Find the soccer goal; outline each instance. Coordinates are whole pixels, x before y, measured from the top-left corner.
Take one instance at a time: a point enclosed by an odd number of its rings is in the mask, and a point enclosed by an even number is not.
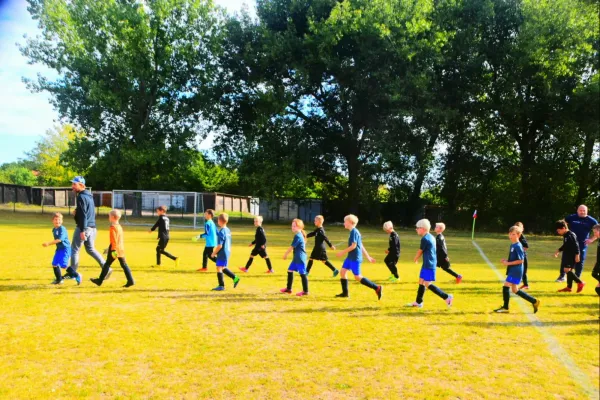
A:
[[[190,192],[164,191],[130,190],[113,190],[112,199],[112,208],[122,210],[122,223],[127,225],[150,226],[154,224],[157,217],[156,208],[160,206],[167,206],[167,214],[170,220],[170,226],[196,229],[203,224],[203,218],[204,206],[202,193]]]

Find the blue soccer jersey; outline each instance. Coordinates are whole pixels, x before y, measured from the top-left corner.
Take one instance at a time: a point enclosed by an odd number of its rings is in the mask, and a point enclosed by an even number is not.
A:
[[[54,240],[60,240],[60,242],[56,244],[57,249],[61,249],[70,248],[70,243],[67,230],[64,226],[59,226],[61,227],[55,228],[52,229]]]
[[[423,261],[422,268],[429,269],[436,269],[437,262],[436,249],[436,245],[435,238],[429,233],[428,233],[422,237],[420,243],[420,248],[423,252]]]
[[[524,260],[525,256],[525,252],[520,242],[516,242],[518,243],[511,244],[509,254],[508,261],[510,262],[518,260]],[[508,276],[521,278],[523,273],[523,264],[521,264],[510,266],[508,268],[507,274]]]
[[[350,246],[354,243],[356,243],[356,248],[348,253],[347,258],[352,261],[355,261],[359,263],[363,261],[362,246],[362,240],[360,232],[354,227],[350,232],[348,242],[348,246]]]
[[[217,261],[226,261],[229,259],[231,251],[231,233],[230,228],[224,227],[219,230],[217,234],[217,244],[222,246],[217,255]]]
[[[306,264],[307,260],[307,257],[305,249],[305,241],[303,236],[301,232],[295,233],[295,235],[291,244],[293,248],[293,259],[292,263],[297,264]]]
[[[216,247],[217,245],[217,229],[215,224],[212,219],[206,220],[206,221],[204,225],[205,231],[200,237],[205,238],[206,242],[206,247]]]

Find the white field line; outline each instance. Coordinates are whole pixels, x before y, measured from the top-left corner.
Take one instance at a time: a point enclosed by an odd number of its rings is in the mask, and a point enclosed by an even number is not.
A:
[[[517,297],[517,303],[519,307],[525,314],[531,323],[539,332],[546,343],[551,353],[563,364],[574,380],[584,391],[588,395],[590,399],[600,399],[600,394],[598,387],[591,384],[589,377],[583,373],[570,356],[560,345],[557,339],[550,333],[548,329],[536,315],[531,313],[529,304],[519,297]],[[494,271],[500,281],[504,281],[504,277],[492,262],[488,258],[476,242],[471,241],[489,267]],[[543,302],[542,304],[542,313],[543,311]]]

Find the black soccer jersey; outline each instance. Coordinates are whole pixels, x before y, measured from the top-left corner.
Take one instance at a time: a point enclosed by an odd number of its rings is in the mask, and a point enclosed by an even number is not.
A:
[[[575,256],[580,254],[580,250],[576,235],[571,231],[567,231],[563,236],[563,245],[559,249],[559,251],[562,251],[562,264],[566,266],[574,266],[575,260]]]
[[[399,258],[400,256],[400,241],[397,232],[393,231],[392,231],[389,236],[388,249],[388,255],[393,256],[391,257]]]
[[[262,226],[258,226],[256,229],[255,236],[255,240],[251,243],[254,244],[256,248],[260,248],[262,245],[266,246],[267,241],[265,232]]]
[[[169,231],[170,227],[169,226],[170,222],[168,217],[165,215],[161,215],[151,229],[152,232],[158,228],[158,238],[167,239],[169,238]]]
[[[325,242],[330,248],[333,247],[326,235],[323,227],[319,227],[314,230],[314,231],[307,234],[307,238],[314,237],[315,237],[315,243],[314,247],[315,249],[319,249],[324,252],[326,251]]]
[[[441,233],[436,236],[436,253],[437,257],[438,265],[443,265],[439,262],[444,262],[448,257],[448,253],[447,246],[445,240],[445,238],[442,233]]]

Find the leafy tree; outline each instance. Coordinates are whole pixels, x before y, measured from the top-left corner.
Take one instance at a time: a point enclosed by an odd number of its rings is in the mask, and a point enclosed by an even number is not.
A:
[[[27,167],[27,162],[15,162],[2,164],[0,167],[0,182],[3,183],[19,185],[32,186],[36,185],[38,181],[31,168]]]

